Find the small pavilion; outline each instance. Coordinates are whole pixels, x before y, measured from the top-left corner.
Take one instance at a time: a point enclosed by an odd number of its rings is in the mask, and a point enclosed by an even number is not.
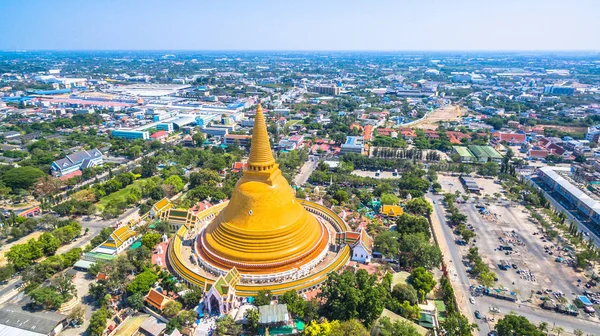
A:
[[[236,294],[236,286],[240,280],[241,276],[236,268],[234,266],[227,274],[219,276],[209,290],[205,292],[204,298],[205,306],[208,310],[209,314],[216,312],[220,314],[226,314],[232,309],[239,307],[240,303]]]

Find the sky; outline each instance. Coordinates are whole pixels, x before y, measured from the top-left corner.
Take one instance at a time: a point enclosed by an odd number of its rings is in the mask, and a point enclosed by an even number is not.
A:
[[[541,51],[600,50],[600,0],[333,0],[25,0],[0,0],[0,50],[284,50],[429,51],[494,51],[498,50]]]

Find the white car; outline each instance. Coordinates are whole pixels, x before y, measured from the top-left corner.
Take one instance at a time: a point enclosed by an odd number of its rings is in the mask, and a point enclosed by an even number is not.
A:
[[[470,297],[469,300],[471,304],[475,304],[475,299],[472,297]]]

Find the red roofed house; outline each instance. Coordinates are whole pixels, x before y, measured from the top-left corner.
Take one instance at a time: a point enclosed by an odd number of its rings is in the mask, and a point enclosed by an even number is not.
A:
[[[434,130],[424,130],[425,136],[429,139],[436,139],[440,138],[438,131]]]
[[[522,144],[526,142],[526,136],[525,134],[515,133],[498,133],[498,137],[499,141],[505,141],[510,144],[513,145],[517,145]]]
[[[169,134],[167,131],[161,130],[152,134],[150,137],[153,140],[158,140],[162,142],[163,142],[168,138]]]
[[[400,132],[403,139],[407,140],[408,141],[412,141],[417,135],[415,131],[413,129],[409,128],[402,128]]]
[[[82,172],[81,170],[77,170],[75,171],[74,171],[65,175],[60,176],[58,180],[65,181],[69,179],[78,176],[82,176]]]
[[[371,141],[373,137],[373,126],[371,125],[366,125],[363,130],[364,134],[363,136],[365,141]]]
[[[546,158],[549,153],[549,151],[545,149],[536,149],[538,150],[531,149],[529,152],[529,157],[532,159],[542,159]]]
[[[390,128],[378,128],[377,131],[378,134],[382,136],[390,136],[393,131],[394,133],[394,129]]]
[[[247,162],[234,162],[232,166],[232,172],[237,173],[247,168]]]
[[[145,302],[147,303],[158,310],[162,312],[162,311],[165,307],[167,303],[171,301],[171,299],[159,292],[154,289],[150,289],[150,291],[149,292],[145,298]]]

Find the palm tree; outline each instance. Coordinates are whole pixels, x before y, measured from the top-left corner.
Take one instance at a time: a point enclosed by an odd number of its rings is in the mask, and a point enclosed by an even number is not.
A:
[[[583,331],[579,329],[575,329],[574,332],[575,335],[578,336],[583,336],[584,334],[584,332]]]
[[[538,325],[538,329],[541,331],[548,332],[548,323],[546,322],[540,322]]]
[[[562,335],[560,334],[564,332],[564,328],[560,327],[556,327],[553,329],[557,336],[558,336]]]

